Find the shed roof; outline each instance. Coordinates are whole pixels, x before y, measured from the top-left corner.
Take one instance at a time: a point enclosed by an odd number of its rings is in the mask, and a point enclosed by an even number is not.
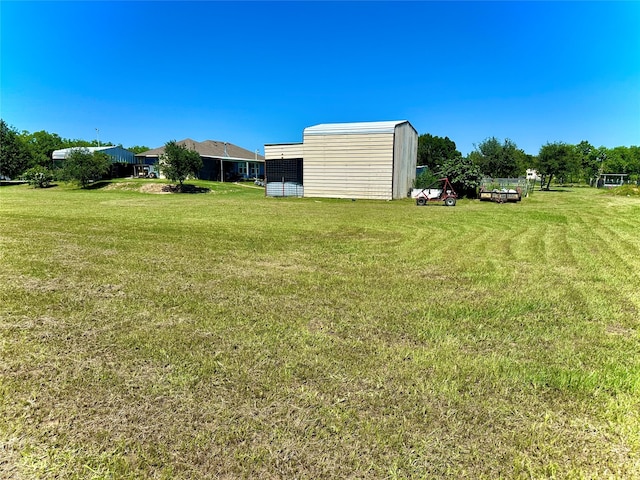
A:
[[[320,124],[305,128],[303,134],[306,135],[320,135],[343,134],[358,134],[381,133],[394,133],[396,126],[405,123],[410,123],[406,120],[399,120],[397,121],[363,122],[347,123],[342,123]]]
[[[183,145],[191,150],[195,150],[200,156],[205,157],[217,158],[233,160],[237,160],[256,161],[256,153],[227,142],[208,140],[202,142],[198,142],[188,138],[177,142],[178,145]],[[156,157],[164,153],[165,147],[163,146],[136,154],[136,157]],[[264,161],[264,155],[257,154],[257,161],[261,162]]]
[[[116,146],[110,145],[112,146],[88,147],[84,147],[78,146],[55,150],[52,153],[52,159],[57,160],[62,160],[66,159],[69,154],[74,150],[85,150],[91,153],[98,151],[110,150],[114,149],[118,149],[119,151],[126,150]]]

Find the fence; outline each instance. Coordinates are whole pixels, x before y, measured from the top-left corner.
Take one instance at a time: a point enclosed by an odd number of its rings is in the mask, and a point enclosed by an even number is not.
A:
[[[266,196],[304,196],[303,177],[303,159],[273,159],[265,161],[265,170]]]
[[[519,190],[522,197],[527,197],[532,194],[534,190],[535,180],[529,180],[525,177],[509,178],[496,178],[484,177],[481,182],[480,188],[480,192]]]

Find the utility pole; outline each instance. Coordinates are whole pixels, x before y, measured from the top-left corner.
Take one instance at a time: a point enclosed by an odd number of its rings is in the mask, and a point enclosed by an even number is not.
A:
[[[99,129],[97,128],[95,128],[96,132],[97,141],[98,145],[99,148],[100,146],[99,133]]]

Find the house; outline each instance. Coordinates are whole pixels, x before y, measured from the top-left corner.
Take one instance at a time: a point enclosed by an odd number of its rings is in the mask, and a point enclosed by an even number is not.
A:
[[[92,153],[96,151],[102,152],[108,156],[112,164],[111,168],[110,177],[115,178],[129,176],[133,174],[134,166],[136,162],[134,153],[121,147],[110,145],[112,146],[89,147],[72,147],[52,151],[52,158],[54,165],[62,163],[73,150],[81,149]]]
[[[416,175],[418,135],[414,127],[406,120],[396,121],[320,124],[303,129],[303,143],[265,144],[265,172],[267,196],[293,196],[389,200],[407,197]]]
[[[257,151],[253,152],[230,143],[210,140],[198,142],[188,138],[175,143],[184,146],[188,149],[196,151],[200,156],[203,162],[203,166],[198,175],[199,179],[218,181],[234,181],[242,179],[264,178],[264,156],[259,155]],[[165,146],[135,154],[136,162],[134,176],[143,176],[152,167],[157,165],[159,157],[164,153]]]

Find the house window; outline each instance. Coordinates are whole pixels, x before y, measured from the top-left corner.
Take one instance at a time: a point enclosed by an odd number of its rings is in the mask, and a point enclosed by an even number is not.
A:
[[[238,165],[238,174],[246,176],[247,174],[247,164],[245,163],[241,163],[239,164]]]

